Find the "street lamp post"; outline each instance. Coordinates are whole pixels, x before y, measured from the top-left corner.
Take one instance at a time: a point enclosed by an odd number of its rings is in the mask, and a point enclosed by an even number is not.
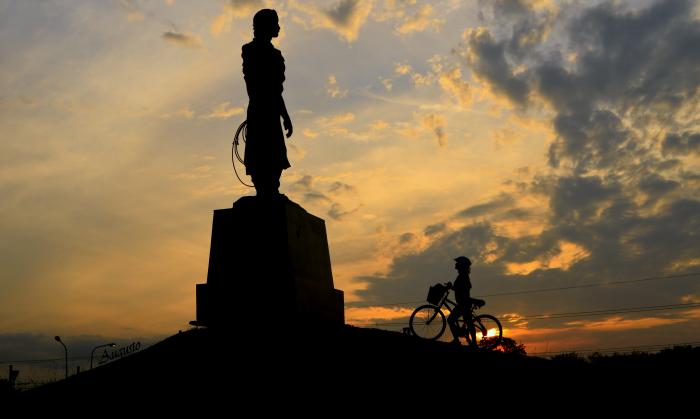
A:
[[[59,336],[55,336],[55,340],[60,343],[64,347],[65,355],[65,377],[67,380],[68,376],[68,354],[66,345],[64,344]]]
[[[90,360],[90,369],[94,368],[93,367],[93,358],[95,350],[105,347],[114,347],[117,345],[114,343],[108,343],[110,344],[106,344],[97,346],[92,350]]]

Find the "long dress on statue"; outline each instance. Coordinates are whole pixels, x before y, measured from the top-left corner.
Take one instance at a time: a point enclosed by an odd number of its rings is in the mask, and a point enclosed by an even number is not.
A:
[[[252,176],[278,172],[290,167],[281,122],[281,106],[285,67],[282,55],[270,42],[256,39],[251,42],[242,46],[243,72],[249,99],[249,103],[247,111],[247,122],[246,145],[244,159],[247,174]]]

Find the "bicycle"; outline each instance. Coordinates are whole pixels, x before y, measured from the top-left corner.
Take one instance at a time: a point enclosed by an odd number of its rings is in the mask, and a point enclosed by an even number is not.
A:
[[[451,313],[458,304],[448,298],[451,288],[451,283],[438,284],[429,288],[428,300],[429,304],[418,306],[410,316],[409,327],[413,335],[428,340],[437,340],[445,331],[447,324],[446,317],[442,311],[443,306]],[[458,326],[467,340],[468,344],[487,349],[492,349],[498,346],[502,340],[502,325],[496,317],[488,314],[475,315],[475,312],[485,304],[471,303],[471,324],[467,324],[462,315],[457,322]],[[474,330],[473,336],[470,330]]]

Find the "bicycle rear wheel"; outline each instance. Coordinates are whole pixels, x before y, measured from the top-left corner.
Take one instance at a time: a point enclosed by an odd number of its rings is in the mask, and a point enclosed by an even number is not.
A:
[[[412,334],[426,340],[436,340],[443,334],[446,328],[446,319],[440,308],[434,305],[424,305],[417,308],[412,314],[409,321],[409,324]]]
[[[474,316],[473,323],[476,333],[476,346],[485,349],[493,349],[500,345],[502,338],[502,327],[498,319],[492,315],[484,314],[482,315]],[[467,342],[471,344],[472,337],[467,333]]]

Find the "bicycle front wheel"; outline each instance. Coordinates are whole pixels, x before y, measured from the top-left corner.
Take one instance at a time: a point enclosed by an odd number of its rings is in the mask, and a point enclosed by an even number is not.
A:
[[[412,314],[409,321],[409,324],[412,334],[426,340],[436,340],[443,334],[446,328],[446,319],[440,308],[434,305],[424,305],[417,308]]]
[[[479,348],[490,349],[494,349],[501,343],[503,330],[501,324],[497,318],[491,315],[485,314],[477,316],[473,319],[473,325],[475,329],[476,344]],[[472,339],[471,334],[467,334],[467,340],[470,344]]]

